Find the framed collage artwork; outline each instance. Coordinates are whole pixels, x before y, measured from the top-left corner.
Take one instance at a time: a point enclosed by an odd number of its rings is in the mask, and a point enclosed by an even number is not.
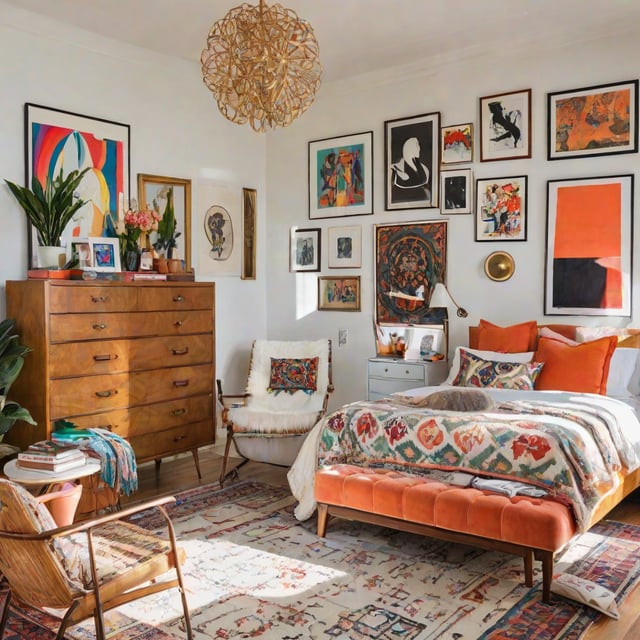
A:
[[[548,93],[547,114],[548,119],[547,160],[553,160],[580,157],[587,157],[638,152],[638,80],[629,81],[558,92]]]
[[[547,219],[544,314],[552,315],[631,316],[633,227],[633,203],[634,175],[628,174],[615,176],[554,180],[547,182]]]
[[[441,164],[454,164],[469,163],[473,161],[474,149],[474,139],[473,135],[474,131],[473,123],[467,123],[463,124],[446,126],[441,127]]]
[[[476,179],[476,241],[523,241],[527,239],[527,176],[517,176],[483,179]]]
[[[437,282],[446,282],[447,221],[421,221],[413,222],[375,225],[375,317],[377,325],[396,324],[409,324],[413,325],[438,324],[441,318],[434,318],[434,310],[430,309],[429,302],[433,288]]]
[[[373,214],[373,132],[369,131],[340,137],[309,141],[308,148],[309,218],[314,219]]]
[[[440,112],[436,112],[410,117],[385,121],[385,210],[393,210],[437,207],[439,194],[440,134]]]
[[[473,200],[473,190],[471,169],[460,169],[456,170],[447,170],[441,172],[441,203],[440,210],[442,215],[459,214],[469,214],[472,212]]]
[[[88,237],[91,264],[90,269],[95,272],[112,273],[121,271],[120,250],[119,239],[115,237],[111,238],[107,237]]]
[[[87,201],[62,234],[62,242],[66,244],[74,237],[115,237],[118,215],[130,198],[130,125],[35,104],[27,103],[25,109],[26,184],[30,186],[35,175],[44,187],[47,178],[57,176],[61,171],[65,175],[76,169],[92,168],[84,175],[78,190],[79,197]],[[37,242],[35,230],[29,224],[29,265],[36,266],[35,249]]]
[[[531,89],[493,95],[480,98],[480,162],[525,158],[531,158]]]

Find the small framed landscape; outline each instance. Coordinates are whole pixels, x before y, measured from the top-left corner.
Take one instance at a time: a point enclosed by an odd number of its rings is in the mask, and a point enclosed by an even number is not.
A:
[[[385,121],[385,210],[428,208],[438,207],[439,192],[440,130],[440,112],[436,112],[410,117]]]
[[[361,267],[362,239],[362,228],[358,224],[357,226],[333,227],[328,227],[328,268],[357,268]]]
[[[525,158],[531,158],[531,89],[493,95],[480,98],[480,162]]]
[[[454,164],[469,163],[473,161],[474,142],[473,133],[473,123],[466,123],[457,125],[443,126],[441,129],[441,164]]]
[[[548,137],[547,144],[548,160],[638,152],[638,80],[628,81],[565,91],[549,93],[547,97]]]
[[[336,277],[318,276],[318,310],[345,311],[360,311],[361,300],[360,281],[360,276]]]
[[[317,228],[309,229],[302,229],[292,228],[290,239],[290,271],[294,272],[301,271],[315,272],[320,271],[321,229]]]
[[[89,259],[92,266],[86,267],[93,271],[107,273],[115,273],[121,271],[119,238],[97,237],[88,237],[90,255]]]
[[[480,179],[476,179],[476,241],[524,241],[527,237],[527,176]]]
[[[373,214],[373,131],[311,141],[308,147],[309,219],[314,219]]]
[[[441,172],[441,215],[458,214],[470,214],[472,210],[473,194],[471,169],[461,169],[457,170],[449,170]]]

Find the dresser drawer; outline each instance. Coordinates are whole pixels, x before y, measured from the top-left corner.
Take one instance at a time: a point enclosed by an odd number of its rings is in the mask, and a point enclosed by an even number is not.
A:
[[[191,423],[213,420],[213,394],[192,396],[145,406],[134,407],[130,409],[122,409],[80,416],[68,416],[68,419],[82,429],[97,428],[105,429],[125,438],[138,437],[164,430],[181,426]]]
[[[210,420],[197,423],[190,424],[156,433],[152,437],[138,436],[130,438],[130,442],[134,449],[138,460],[151,459],[173,454],[179,451],[194,449],[214,441],[214,423]]]
[[[390,362],[374,361],[369,361],[369,377],[375,377],[399,379],[419,381],[424,381],[424,365],[415,363],[388,361]]]
[[[213,332],[213,315],[211,311],[179,311],[147,313],[116,313],[52,315],[50,319],[50,329],[51,341],[55,343],[127,337],[138,337],[164,335],[183,335],[191,333]]]
[[[73,286],[50,286],[50,313],[70,313],[125,312],[136,310],[138,295],[136,287],[120,286],[85,285]]]
[[[391,379],[375,378],[371,377],[369,380],[369,385],[368,389],[369,393],[369,399],[373,399],[371,394],[375,394],[378,397],[386,397],[392,394],[425,385],[422,380],[416,381],[409,379]]]
[[[191,287],[179,285],[164,285],[156,287],[144,287],[139,293],[138,305],[137,309],[141,311],[159,311],[176,310],[213,309],[213,287]]]
[[[50,409],[52,421],[70,416],[143,405],[195,395],[205,394],[211,392],[213,376],[213,363],[188,367],[180,367],[150,371],[51,380]]]
[[[127,340],[108,340],[55,344],[50,347],[50,369],[52,378],[94,375],[207,363],[213,361],[213,335],[208,333],[194,335],[131,339]]]

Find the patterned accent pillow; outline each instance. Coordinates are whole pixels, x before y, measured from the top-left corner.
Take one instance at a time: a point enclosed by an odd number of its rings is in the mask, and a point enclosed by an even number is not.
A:
[[[519,363],[515,362],[487,361],[461,349],[460,354],[460,368],[452,383],[453,386],[472,387],[489,387],[505,389],[526,390],[533,390],[535,381],[543,366],[542,362]]]
[[[275,358],[271,358],[271,364],[270,383],[268,389],[269,392],[277,393],[284,392],[292,394],[299,390],[301,390],[310,395],[317,390],[318,357],[313,358],[285,358],[279,359]]]

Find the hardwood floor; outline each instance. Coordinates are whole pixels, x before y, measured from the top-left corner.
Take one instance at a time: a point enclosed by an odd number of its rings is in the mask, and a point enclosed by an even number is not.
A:
[[[139,490],[129,498],[123,497],[122,504],[132,504],[161,495],[169,495],[184,490],[218,481],[222,462],[222,444],[201,449],[199,454],[202,479],[198,479],[192,455],[187,454],[163,460],[157,473],[153,463],[142,465],[138,468],[139,480]],[[636,587],[620,608],[621,619],[617,621],[603,616],[588,632],[582,640],[637,640],[640,636],[640,587]],[[286,475],[287,468],[253,462],[249,462],[240,469],[240,479],[251,479],[279,486],[288,486]],[[640,489],[608,514],[609,519],[632,523],[640,526]]]

